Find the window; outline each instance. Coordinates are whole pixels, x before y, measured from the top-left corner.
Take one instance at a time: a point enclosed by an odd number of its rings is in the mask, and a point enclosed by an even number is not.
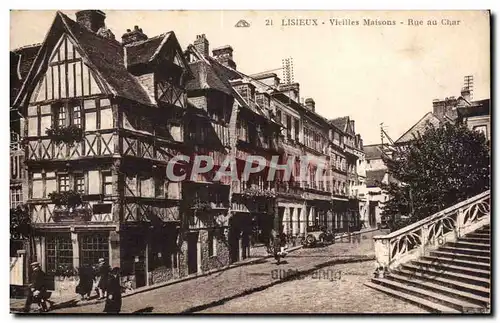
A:
[[[81,107],[78,105],[73,107],[73,125],[78,126],[76,127],[80,127],[82,126],[81,111]]]
[[[23,199],[22,192],[22,187],[18,186],[20,187],[11,187],[10,192],[10,208],[15,208],[19,205],[22,204]]]
[[[91,234],[84,234],[80,235],[80,264],[94,265],[98,263],[99,258],[104,258],[105,260],[109,260],[109,249],[108,234],[104,233],[93,233]]]
[[[165,193],[164,192],[164,182],[165,184],[164,178],[160,177],[155,177],[154,179],[155,189],[155,193],[156,197],[161,197],[163,198]]]
[[[277,120],[280,124],[282,121],[282,114],[281,110],[278,110],[277,113]]]
[[[70,234],[58,233],[57,235],[51,236],[46,236],[46,269],[49,274],[57,269],[61,269],[65,267],[73,267],[73,251],[71,238]]]
[[[69,190],[69,175],[65,174],[66,175],[60,175],[58,176],[58,180],[59,192],[65,192]]]
[[[296,119],[295,117],[294,124],[295,122],[294,128],[295,126],[295,140],[297,140],[298,142],[300,134],[300,130],[299,119]]]
[[[111,172],[103,172],[102,175],[102,194],[107,195],[112,195],[113,190],[112,189],[113,180],[112,182],[112,176]]]
[[[66,107],[64,106],[60,106],[56,108],[57,117],[56,118],[56,124],[58,127],[62,127],[66,126]]]
[[[291,135],[292,121],[292,117],[289,115],[287,115],[286,118],[287,137],[289,139],[291,139]]]
[[[170,122],[169,128],[172,138],[176,141],[181,142],[183,141],[182,128],[181,124],[176,122],[172,122],[171,124]]]
[[[76,174],[74,175],[75,185],[75,191],[79,193],[85,193],[85,183],[84,174]]]

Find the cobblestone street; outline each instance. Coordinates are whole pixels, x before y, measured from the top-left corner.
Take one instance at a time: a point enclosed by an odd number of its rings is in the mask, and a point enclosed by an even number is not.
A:
[[[402,313],[412,313],[423,312],[419,308],[370,289],[362,284],[370,278],[374,268],[374,254],[372,237],[379,232],[366,233],[359,241],[344,241],[327,247],[310,249],[300,249],[288,255],[284,263],[278,266],[274,259],[267,259],[207,276],[141,293],[123,299],[122,313],[144,312],[165,313],[192,313],[196,312],[215,313],[248,313],[269,312],[302,313],[306,312],[337,313],[395,312]],[[104,303],[57,310],[56,313],[102,313]],[[301,279],[287,278],[287,273],[301,272]]]

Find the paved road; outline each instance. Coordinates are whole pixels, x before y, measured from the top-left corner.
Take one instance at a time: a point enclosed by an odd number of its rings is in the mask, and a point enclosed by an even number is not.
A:
[[[374,255],[372,237],[380,232],[365,233],[361,240],[334,244],[327,247],[310,249],[300,249],[288,255],[285,263],[278,266],[274,259],[268,259],[196,279],[164,287],[123,298],[122,313],[144,312],[165,313],[191,313],[200,312],[223,313],[240,312],[244,313],[261,312],[388,312],[392,311],[403,312],[422,312],[418,308],[369,289],[361,284],[368,280],[374,269]],[[59,309],[56,313],[101,313],[105,304],[95,304],[81,307]],[[289,274],[301,272],[300,279],[290,279]]]

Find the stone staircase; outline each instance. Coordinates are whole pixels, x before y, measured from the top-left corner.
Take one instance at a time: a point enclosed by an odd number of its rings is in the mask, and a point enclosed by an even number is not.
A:
[[[451,242],[446,243],[434,250],[428,250],[418,258],[400,264],[395,268],[386,272],[383,278],[374,278],[364,285],[417,305],[431,312],[444,313],[489,313],[490,309],[491,242],[490,237],[490,225],[488,224]]]

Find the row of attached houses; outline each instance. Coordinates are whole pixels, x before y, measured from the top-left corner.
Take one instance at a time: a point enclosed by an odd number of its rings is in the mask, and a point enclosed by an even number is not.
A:
[[[198,35],[192,44],[182,49],[173,31],[149,38],[139,27],[127,31],[119,42],[105,24],[105,14],[97,10],[83,10],[76,14],[76,22],[58,11],[42,45],[26,46],[11,53],[11,75],[15,80],[11,95],[13,143],[23,142],[18,150],[20,180],[11,182],[11,187],[21,187],[20,196],[11,202],[28,203],[35,231],[36,258],[48,273],[58,278],[85,264],[95,264],[99,258],[106,258],[111,265],[121,267],[123,279],[132,280],[136,288],[225,266],[253,255],[276,234],[284,234],[290,244],[299,244],[308,232],[322,227],[336,231],[351,231],[360,227],[360,207],[357,188],[365,179],[358,169],[364,155],[362,137],[355,132],[354,121],[346,117],[328,120],[315,112],[315,102],[311,98],[300,104],[299,84],[282,84],[275,74],[247,75],[237,70],[232,48],[228,46],[214,49],[211,54],[206,35]],[[247,158],[255,155],[264,157],[266,164],[263,170],[244,180],[235,181],[229,176],[216,177],[215,172],[227,159],[236,161],[238,168],[245,165]],[[180,155],[192,157],[189,161],[179,159],[173,168],[178,174],[191,173],[193,156],[210,156],[215,163],[214,170],[182,181],[172,181],[166,174],[171,161]],[[266,175],[277,166],[270,161],[277,155],[281,164],[293,159],[291,180],[283,180],[282,174],[269,181]],[[307,156],[313,161],[299,181],[301,156]]]

